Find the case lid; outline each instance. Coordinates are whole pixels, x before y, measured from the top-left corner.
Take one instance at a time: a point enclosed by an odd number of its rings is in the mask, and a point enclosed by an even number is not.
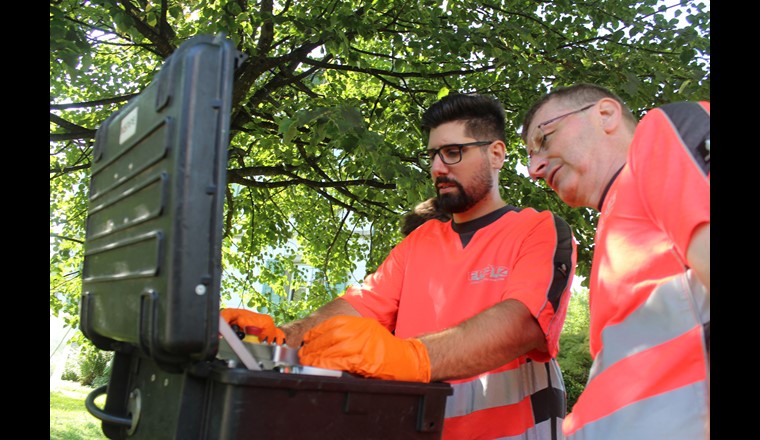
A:
[[[183,362],[213,358],[218,348],[219,300],[221,281],[221,261],[222,221],[234,69],[245,59],[227,39],[221,36],[196,36],[186,41],[167,59],[150,85],[111,116],[97,129],[88,200],[80,320],[82,333],[100,349],[125,351],[137,348],[169,370],[176,370]]]

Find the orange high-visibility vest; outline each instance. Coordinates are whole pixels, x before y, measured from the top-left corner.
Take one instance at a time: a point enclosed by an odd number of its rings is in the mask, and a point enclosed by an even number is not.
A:
[[[520,210],[510,206],[463,225],[430,220],[419,227],[394,248],[376,272],[367,277],[362,285],[349,288],[343,297],[364,316],[373,317],[402,339],[449,328],[504,300],[511,299],[519,300],[530,310],[546,335],[549,353],[530,353],[496,369],[471,378],[451,382],[454,392],[447,400],[443,430],[443,440],[514,438],[562,439],[561,423],[566,413],[566,394],[561,372],[554,358],[557,354],[559,337],[564,322],[576,260],[576,250],[569,224],[548,211],[539,212],[529,208]]]
[[[587,386],[562,425],[568,439],[639,440],[707,439],[709,408],[709,338],[710,304],[709,295],[686,264],[686,252],[693,233],[699,226],[710,222],[709,137],[710,133],[709,102],[673,103],[652,110],[639,122],[624,166],[604,197],[597,229],[590,282],[590,350],[594,360]]]

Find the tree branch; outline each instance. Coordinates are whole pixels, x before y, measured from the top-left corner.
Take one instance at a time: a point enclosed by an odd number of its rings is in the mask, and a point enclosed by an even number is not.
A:
[[[322,272],[326,274],[328,271],[329,263],[333,248],[336,244],[340,236],[340,232],[346,223],[349,216],[350,210],[347,209],[338,226],[332,240],[329,245],[325,252],[324,263],[322,268]]]
[[[119,2],[123,7],[126,14],[132,19],[136,29],[144,36],[155,45],[158,53],[161,57],[166,58],[173,53],[176,48],[170,41],[165,38],[159,30],[158,32],[152,27],[140,19],[138,15],[140,11],[128,0],[120,0]]]
[[[470,74],[492,70],[494,66],[490,65],[472,69],[455,70],[435,72],[398,72],[380,69],[364,68],[355,67],[355,66],[326,63],[310,58],[306,58],[302,62],[318,67],[340,71],[346,71],[363,73],[372,75],[378,77],[385,76],[401,78],[441,78],[459,75],[465,76]]]
[[[80,244],[84,244],[84,242],[85,241],[61,235],[54,233],[50,233],[51,238],[52,237],[74,242]]]
[[[50,113],[50,121],[56,124],[65,129],[69,130],[73,132],[86,132],[89,130],[85,128],[65,120],[59,116],[52,113]]]
[[[119,96],[115,97],[92,101],[80,102],[76,103],[58,104],[50,104],[50,110],[63,110],[75,108],[84,108],[101,106],[110,104],[114,104],[124,102],[129,100],[138,95],[140,93],[134,93],[132,94]]]
[[[299,177],[288,172],[281,168],[276,172],[277,168],[271,167],[245,167],[247,168],[232,169],[228,170],[228,181],[251,187],[268,188],[277,188],[303,184],[313,188],[338,188],[352,186],[369,186],[380,189],[395,189],[397,185],[384,183],[370,179],[363,179],[336,181],[317,181]],[[285,175],[293,177],[289,180],[274,182],[264,182],[245,178],[259,175]]]
[[[62,134],[52,133],[50,135],[50,141],[53,142],[72,140],[91,140],[95,138],[96,130],[86,130],[86,131],[74,133],[60,133]]]
[[[51,168],[50,170],[50,174],[63,174],[79,170],[86,169],[91,167],[91,164],[87,164],[79,165],[60,168]]]

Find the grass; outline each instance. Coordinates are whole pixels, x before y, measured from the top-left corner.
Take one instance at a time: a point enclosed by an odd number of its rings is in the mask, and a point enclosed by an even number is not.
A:
[[[74,382],[66,381],[61,381],[60,385],[50,391],[50,438],[57,440],[96,440],[107,439],[102,432],[100,420],[91,415],[87,410],[84,403],[87,396],[93,389]],[[100,396],[94,401],[98,407],[103,407],[105,396]]]

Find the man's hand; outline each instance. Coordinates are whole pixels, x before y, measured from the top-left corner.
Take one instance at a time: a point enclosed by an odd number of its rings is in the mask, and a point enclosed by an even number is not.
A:
[[[237,325],[244,330],[246,326],[251,326],[260,327],[261,331],[259,338],[263,341],[265,337],[269,343],[275,342],[282,344],[285,339],[285,335],[282,330],[275,326],[273,319],[269,315],[252,312],[244,309],[234,308],[221,309],[221,315],[230,326]]]
[[[336,316],[314,327],[304,335],[305,345],[299,350],[300,362],[305,365],[344,371],[381,379],[422,382],[430,382],[430,362],[426,346],[416,338],[402,339],[396,337],[374,319],[350,316]]]

